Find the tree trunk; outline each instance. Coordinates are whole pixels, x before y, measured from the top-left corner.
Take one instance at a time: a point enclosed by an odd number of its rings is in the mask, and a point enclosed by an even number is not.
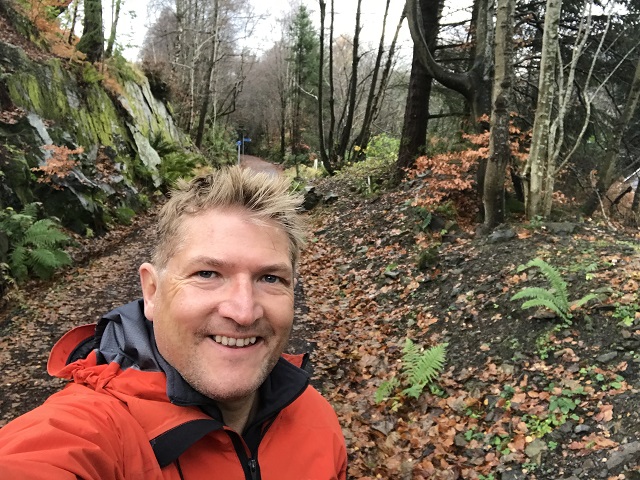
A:
[[[213,95],[214,69],[216,62],[219,42],[218,41],[218,26],[219,0],[213,0],[213,33],[211,39],[211,46],[210,55],[208,60],[207,73],[206,79],[207,79],[206,91],[200,108],[198,128],[195,141],[195,145],[199,148],[201,147],[204,135],[206,120],[209,109],[210,102]]]
[[[484,224],[490,230],[504,221],[505,215],[505,200],[504,189],[506,168],[509,162],[511,154],[509,133],[513,75],[513,4],[515,0],[497,0],[496,30],[495,41],[495,72],[493,94],[493,109],[491,119],[491,128],[489,150],[489,155],[484,182],[483,200],[484,208]]]
[[[396,166],[396,175],[398,179],[402,178],[405,170],[413,167],[417,158],[426,145],[432,77],[424,64],[420,59],[419,48],[414,41],[412,64],[400,144]],[[421,0],[420,5],[424,32],[428,32],[426,39],[428,49],[431,53],[435,49],[439,26],[442,4],[442,0]]]
[[[640,227],[640,179],[638,179],[632,202],[630,219],[629,223],[635,227]]]
[[[334,171],[330,159],[329,153],[326,144],[324,122],[324,67],[325,35],[326,2],[323,0],[319,0],[320,12],[320,40],[319,63],[318,88],[318,125],[320,158],[322,163],[329,175],[333,175]],[[333,92],[331,89],[330,94],[330,99],[333,100]],[[330,33],[329,42],[332,43],[332,36]],[[330,62],[332,62],[332,57],[330,54]]]
[[[430,75],[444,86],[463,95],[471,108],[472,122],[476,122],[485,115],[489,116],[491,109],[491,100],[490,102],[492,59],[491,50],[493,33],[491,29],[491,0],[476,0],[475,31],[475,56],[469,71],[462,73],[457,73],[444,68],[436,62],[429,48],[420,5],[426,0],[406,0],[405,9],[415,51]]]
[[[341,163],[346,158],[346,154],[352,130],[356,104],[358,80],[358,70],[360,58],[359,49],[359,43],[361,27],[360,19],[361,17],[361,6],[362,0],[358,0],[357,4],[355,30],[353,41],[352,64],[351,75],[349,87],[346,118],[342,130],[339,143],[335,152],[336,159]]]
[[[84,0],[85,12],[83,32],[82,36],[76,47],[79,51],[83,52],[89,62],[97,62],[102,59],[104,51],[104,40],[102,10],[102,0]]]
[[[553,173],[553,166],[549,164],[549,140],[552,109],[555,96],[555,73],[557,61],[558,30],[562,0],[547,0],[546,9],[538,91],[538,98],[531,143],[531,148],[525,171],[525,178],[530,179],[527,186],[526,213],[529,219],[544,215],[545,201],[549,185],[549,175]]]
[[[356,158],[360,159],[364,157],[364,153],[370,137],[370,131],[372,119],[375,95],[384,53],[384,47],[385,33],[388,15],[390,0],[386,0],[385,10],[383,18],[382,31],[379,42],[378,49],[372,75],[369,91],[365,108],[365,112],[360,132],[356,138],[355,143],[359,148]]]
[[[623,112],[614,125],[612,138],[608,146],[603,164],[603,171],[600,175],[594,192],[590,196],[585,205],[582,211],[587,215],[592,215],[598,205],[598,198],[605,194],[614,182],[615,177],[618,173],[618,160],[623,134],[627,128],[636,110],[640,97],[640,58],[637,63],[635,73]]]
[[[112,55],[116,36],[117,26],[119,19],[120,11],[122,0],[112,0],[112,19],[109,39],[107,45],[106,53],[105,54],[105,58],[110,58]]]
[[[72,16],[71,23],[69,31],[68,44],[72,46],[74,36],[75,26],[76,26],[79,7],[80,0],[76,0],[74,4]]]

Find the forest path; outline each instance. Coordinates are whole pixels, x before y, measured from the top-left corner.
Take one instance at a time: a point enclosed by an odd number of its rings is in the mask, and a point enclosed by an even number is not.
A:
[[[270,173],[275,175],[279,174],[283,172],[283,167],[269,162],[259,157],[248,155],[240,155],[240,163],[243,167],[252,169],[256,171]]]

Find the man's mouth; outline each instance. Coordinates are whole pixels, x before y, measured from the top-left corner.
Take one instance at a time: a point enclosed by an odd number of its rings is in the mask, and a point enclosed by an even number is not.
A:
[[[238,338],[217,335],[214,337],[212,337],[216,343],[226,346],[228,346],[240,348],[249,346],[255,344],[258,338],[259,337]]]

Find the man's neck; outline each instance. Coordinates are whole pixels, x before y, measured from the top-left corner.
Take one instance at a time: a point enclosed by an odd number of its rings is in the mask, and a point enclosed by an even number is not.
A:
[[[217,402],[226,425],[241,435],[246,426],[254,417],[258,407],[258,395],[256,391],[251,396],[239,401],[225,403]]]

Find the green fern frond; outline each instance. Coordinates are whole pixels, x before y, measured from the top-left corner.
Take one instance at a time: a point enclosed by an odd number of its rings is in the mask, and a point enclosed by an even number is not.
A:
[[[525,309],[543,307],[547,308],[552,311],[565,321],[568,321],[570,318],[567,312],[560,309],[556,304],[545,299],[538,298],[525,301],[520,308]]]
[[[36,222],[28,228],[24,234],[23,243],[32,245],[35,247],[54,247],[68,241],[68,237],[63,232],[59,230],[54,222],[48,219],[44,219]]]
[[[566,320],[570,317],[569,312],[569,303],[567,289],[567,285],[562,278],[559,272],[545,261],[539,258],[536,258],[517,268],[519,272],[532,267],[538,267],[551,286],[550,290],[537,287],[528,287],[515,294],[512,299],[530,298],[546,302],[543,306],[550,308]],[[531,308],[531,306],[541,306],[538,304],[529,303],[528,307],[523,306],[522,308]]]
[[[447,344],[445,343],[437,345],[423,352],[418,353],[418,348],[408,338],[404,350],[406,352],[403,358],[403,373],[406,378],[406,383],[410,386],[401,393],[414,398],[418,398],[421,394],[426,385],[436,378],[444,366]]]
[[[522,267],[518,267],[518,272],[533,267],[537,267],[549,282],[553,290],[555,290],[555,296],[557,300],[557,304],[566,312],[569,307],[567,285],[557,270],[545,261],[539,258],[535,258]]]
[[[11,242],[15,244],[21,241],[26,230],[32,225],[36,218],[27,215],[15,213],[12,209],[5,209],[4,213],[8,212],[8,215],[1,220],[0,224],[0,228],[11,238]]]
[[[51,251],[52,252],[56,258],[56,261],[60,267],[65,266],[71,265],[73,263],[71,258],[68,253],[62,250],[56,249]]]
[[[46,248],[36,248],[28,252],[29,254],[27,260],[28,265],[31,267],[41,266],[48,269],[53,269],[60,265],[58,265],[56,258],[52,251]]]
[[[398,387],[400,382],[399,382],[398,378],[394,377],[389,380],[386,380],[382,382],[376,391],[374,395],[374,400],[377,404],[389,398],[395,391]]]
[[[579,299],[572,302],[571,301],[571,306],[575,308],[576,307],[580,307],[588,302],[592,300],[598,300],[599,296],[598,295],[593,293],[590,293]]]
[[[409,338],[407,338],[404,345],[403,350],[402,364],[405,369],[409,366],[415,368],[419,361],[421,354],[420,347],[416,346],[413,341]]]
[[[28,252],[26,248],[20,245],[15,247],[9,256],[9,263],[12,275],[16,280],[21,281],[27,278],[28,274],[27,261]]]
[[[29,268],[33,275],[41,279],[47,280],[52,277],[55,270],[42,264],[37,263],[29,267]]]
[[[538,287],[525,287],[520,291],[514,294],[511,298],[512,302],[513,301],[525,298],[543,298],[555,303],[556,303],[556,297],[553,291]]]
[[[40,208],[42,204],[39,202],[34,202],[24,206],[21,212],[21,214],[29,217],[33,219],[34,220],[38,217],[38,213]]]

